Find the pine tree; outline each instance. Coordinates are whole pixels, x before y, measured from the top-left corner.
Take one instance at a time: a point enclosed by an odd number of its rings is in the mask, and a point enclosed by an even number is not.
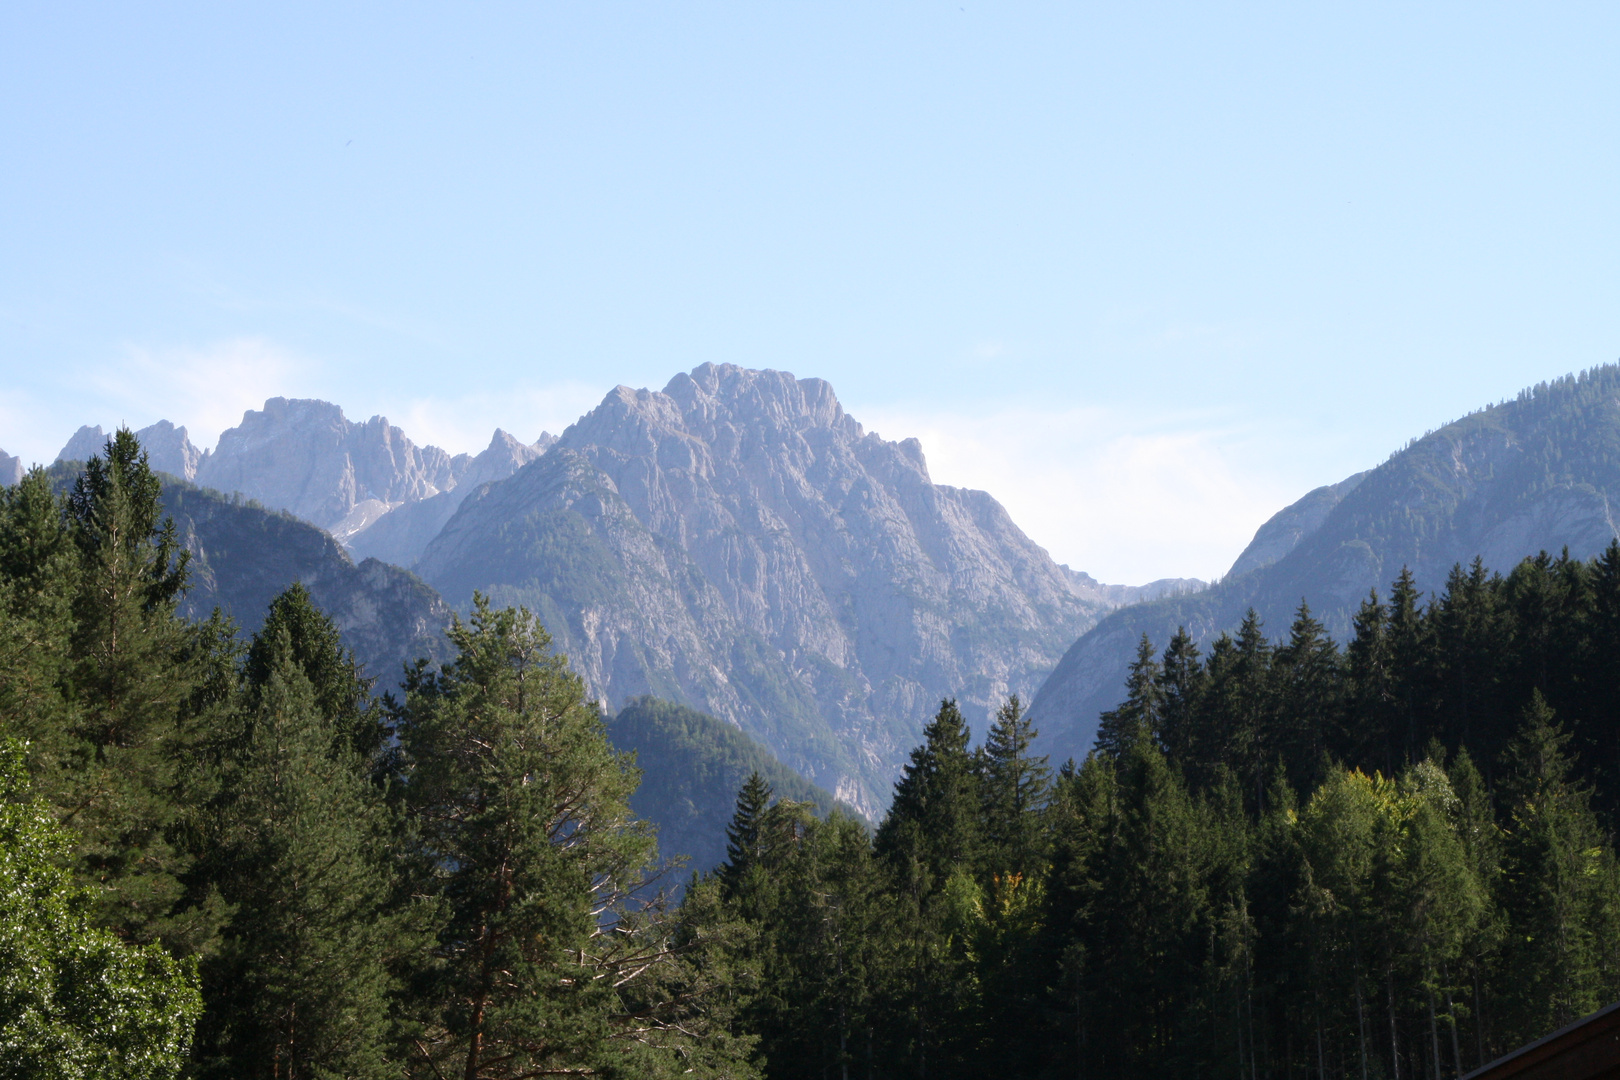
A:
[[[438,674],[421,667],[409,674],[399,728],[402,743],[403,793],[423,847],[418,890],[440,897],[447,911],[435,951],[438,963],[416,1009],[422,1029],[412,1070],[435,1077],[451,1067],[469,1080],[507,1078],[561,1069],[644,1076],[680,1072],[682,1049],[704,1033],[708,1023],[694,1003],[656,1001],[630,1006],[628,985],[675,958],[669,947],[673,923],[630,902],[655,856],[651,831],[631,817],[627,801],[638,780],[630,759],[609,747],[601,717],[533,617],[520,610],[495,611],[477,595],[469,622],[454,621],[448,633],[459,655]]]

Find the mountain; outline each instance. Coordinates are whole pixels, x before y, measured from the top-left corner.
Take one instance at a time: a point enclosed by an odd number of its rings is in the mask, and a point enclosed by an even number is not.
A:
[[[0,486],[10,486],[20,481],[27,471],[25,466],[21,459],[10,455],[0,449]]]
[[[246,634],[257,630],[273,597],[295,582],[304,583],[314,603],[336,623],[345,644],[378,682],[378,692],[395,688],[403,664],[418,657],[445,658],[449,654],[444,632],[452,612],[433,589],[407,571],[370,558],[357,565],[329,534],[284,512],[266,510],[193,485],[170,481],[163,485],[164,511],[173,518],[182,543],[191,554],[191,585],[181,609],[190,617],[204,618],[217,606],[237,620]]]
[[[1442,590],[1452,566],[1480,557],[1493,571],[1505,572],[1526,555],[1566,548],[1578,558],[1594,556],[1618,535],[1609,491],[1620,497],[1620,366],[1611,365],[1526,390],[1513,401],[1484,408],[1415,441],[1375,469],[1311,492],[1264,524],[1224,580],[1204,593],[1123,608],[1105,617],[1074,642],[1036,696],[1030,712],[1049,752],[1082,756],[1094,738],[1098,713],[1120,702],[1126,669],[1144,632],[1161,651],[1179,625],[1207,646],[1220,632],[1233,630],[1252,606],[1273,638],[1285,633],[1302,599],[1340,641],[1347,640],[1354,611],[1374,587],[1383,594],[1403,566],[1412,569],[1420,590]]]
[[[136,436],[147,453],[151,468],[186,481],[195,480],[201,462],[208,455],[190,442],[186,428],[176,427],[166,419],[136,432]],[[110,435],[98,426],[81,426],[56,457],[56,462],[82,462],[101,453]]]
[[[460,500],[438,498],[470,480],[475,484],[503,478],[544,451],[552,437],[543,433],[538,443],[528,447],[498,430],[489,448],[479,455],[450,455],[435,446],[417,446],[384,417],[376,416],[361,424],[347,420],[339,406],[318,400],[271,398],[261,410],[247,410],[240,425],[222,433],[217,447],[203,459],[196,471],[197,483],[222,491],[239,492],[267,506],[288,511],[331,532],[338,539],[349,544],[400,509],[428,501],[434,505],[392,523],[362,547],[361,555],[378,554],[391,561],[409,565]]]
[[[369,556],[404,566],[412,565],[435,536],[443,529],[468,494],[482,485],[509,477],[524,465],[538,457],[557,440],[545,432],[533,445],[526,445],[504,431],[497,429],[488,448],[463,463],[464,455],[452,460],[452,466],[462,463],[452,488],[416,502],[409,502],[383,515],[347,538],[350,549],[359,557]]]
[[[415,565],[418,572],[458,607],[480,589],[500,604],[524,604],[538,613],[592,689],[612,702],[647,694],[681,702],[741,727],[787,763],[871,817],[885,805],[891,780],[941,698],[953,695],[979,724],[1012,692],[1030,696],[1070,642],[1108,609],[1142,594],[1104,585],[1055,564],[987,493],[932,484],[918,441],[887,442],[845,414],[828,383],[781,372],[705,364],[656,392],[619,387],[563,434],[552,449],[508,478],[470,493]]]
[[[812,803],[823,816],[835,807],[832,796],[779,762],[766,747],[729,723],[676,704],[647,697],[634,699],[608,721],[608,737],[619,751],[634,751],[643,774],[641,785],[630,800],[636,816],[657,823],[660,857],[687,856],[689,871],[708,871],[726,860],[726,828],[734,813],[737,793],[754,771],[770,784],[777,798]]]
[[[362,424],[348,421],[338,406],[316,400],[271,398],[261,411],[247,410],[240,425],[222,433],[218,445],[197,470],[197,483],[225,492],[239,492],[273,508],[285,509],[336,534],[340,539],[355,532],[399,504],[430,497],[454,485],[452,457],[436,447],[418,447],[380,415]]]

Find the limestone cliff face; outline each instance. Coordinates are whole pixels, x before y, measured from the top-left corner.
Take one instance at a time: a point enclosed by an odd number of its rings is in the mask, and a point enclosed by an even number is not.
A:
[[[166,419],[134,433],[148,456],[152,468],[187,481],[194,480],[199,466],[207,454],[190,442],[186,428],[176,427]],[[81,426],[58,455],[56,461],[84,461],[102,453],[109,434],[99,426]]]
[[[0,486],[10,486],[19,482],[27,472],[26,467],[20,458],[8,454],[0,449]]]
[[[776,372],[706,364],[656,392],[620,387],[562,435],[556,447],[509,478],[470,494],[418,562],[418,571],[459,607],[479,588],[501,603],[522,602],[540,614],[593,689],[614,705],[643,692],[679,700],[738,724],[846,801],[872,815],[886,802],[889,782],[941,697],[955,696],[978,725],[1012,692],[1029,697],[1073,637],[1111,605],[1024,535],[989,494],[932,484],[917,440],[885,442],[844,413],[827,382]]]
[[[338,406],[315,400],[272,398],[261,411],[249,410],[240,425],[223,433],[217,446],[200,465],[195,478],[201,486],[243,494],[271,508],[287,510],[344,538],[400,504],[428,498],[455,485],[451,456],[436,447],[418,447],[380,415],[360,424],[347,420]]]
[[[1412,569],[1420,590],[1443,591],[1451,567],[1480,558],[1488,568],[1502,572],[1542,550],[1585,558],[1597,554],[1620,534],[1620,367],[1608,366],[1523,392],[1517,400],[1482,410],[1423,437],[1375,469],[1310,493],[1263,525],[1225,579],[1205,594],[1127,607],[1104,618],[1073,644],[1035,699],[1032,712],[1053,754],[1084,754],[1094,736],[1098,713],[1119,703],[1128,664],[1144,632],[1162,650],[1179,625],[1206,645],[1220,633],[1235,629],[1251,606],[1264,619],[1269,636],[1283,636],[1302,599],[1341,642],[1349,639],[1351,616],[1374,587],[1382,594],[1404,566]]]
[[[413,565],[428,544],[444,527],[466,496],[481,485],[505,479],[546,451],[557,439],[545,432],[535,444],[524,444],[506,432],[497,429],[489,446],[477,456],[459,455],[452,462],[454,486],[422,500],[403,504],[373,520],[346,538],[348,545],[357,557],[372,557],[401,566]]]
[[[554,438],[543,433],[537,443],[528,446],[500,430],[483,453],[450,455],[435,446],[418,446],[382,416],[360,423],[347,420],[338,406],[318,400],[273,398],[260,411],[248,410],[241,424],[223,433],[216,449],[202,455],[189,478],[206,487],[246,496],[269,508],[288,511],[325,529],[361,557],[376,557],[408,567],[473,486],[506,477],[543,452]],[[139,433],[144,443],[149,432],[164,446],[166,422]]]

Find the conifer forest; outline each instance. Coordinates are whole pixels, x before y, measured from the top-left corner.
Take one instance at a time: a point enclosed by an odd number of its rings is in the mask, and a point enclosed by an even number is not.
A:
[[[1363,602],[1347,642],[1334,642],[1303,602],[1287,628],[1248,621],[1202,650],[1188,633],[1140,645],[1124,694],[1083,761],[1048,762],[1016,696],[977,734],[950,699],[937,705],[879,823],[778,795],[757,772],[736,794],[724,861],[715,867],[661,863],[655,829],[629,810],[642,768],[611,745],[603,715],[534,616],[479,600],[449,631],[449,661],[409,668],[398,691],[380,693],[301,586],[280,593],[257,632],[178,614],[192,569],[138,441],[122,430],[73,477],[36,469],[0,495],[0,1077],[273,1078],[767,1077],[776,1080],[1007,1078],[1451,1078],[1620,997],[1620,873],[1613,840],[1620,791],[1620,543],[1590,561],[1541,554],[1498,576],[1477,561],[1425,596],[1406,572]]]

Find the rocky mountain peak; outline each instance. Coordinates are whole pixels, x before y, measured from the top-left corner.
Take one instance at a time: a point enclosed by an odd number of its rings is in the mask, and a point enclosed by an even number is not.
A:
[[[455,485],[451,457],[435,446],[418,447],[382,415],[359,424],[347,420],[338,406],[320,400],[277,398],[267,400],[262,410],[247,410],[240,425],[221,434],[218,446],[198,468],[196,479],[203,486],[242,493],[270,507],[288,510],[343,537],[358,531],[396,506],[428,498]]]
[[[423,554],[417,570],[453,603],[465,605],[474,588],[538,612],[592,688],[611,704],[645,692],[680,700],[738,724],[851,803],[873,814],[884,804],[894,771],[942,697],[955,697],[980,723],[1012,692],[1029,696],[1071,639],[1112,603],[1080,594],[1065,571],[1018,529],[989,494],[932,484],[917,440],[897,444],[868,433],[842,409],[829,383],[784,372],[707,364],[672,378],[663,391],[618,387],[562,435],[555,449],[507,479],[471,495]]]
[[[193,480],[207,453],[190,442],[186,428],[176,426],[166,419],[135,432],[154,469],[188,481]],[[83,461],[102,454],[110,434],[98,426],[85,425],[79,428],[57,456],[56,461]]]

